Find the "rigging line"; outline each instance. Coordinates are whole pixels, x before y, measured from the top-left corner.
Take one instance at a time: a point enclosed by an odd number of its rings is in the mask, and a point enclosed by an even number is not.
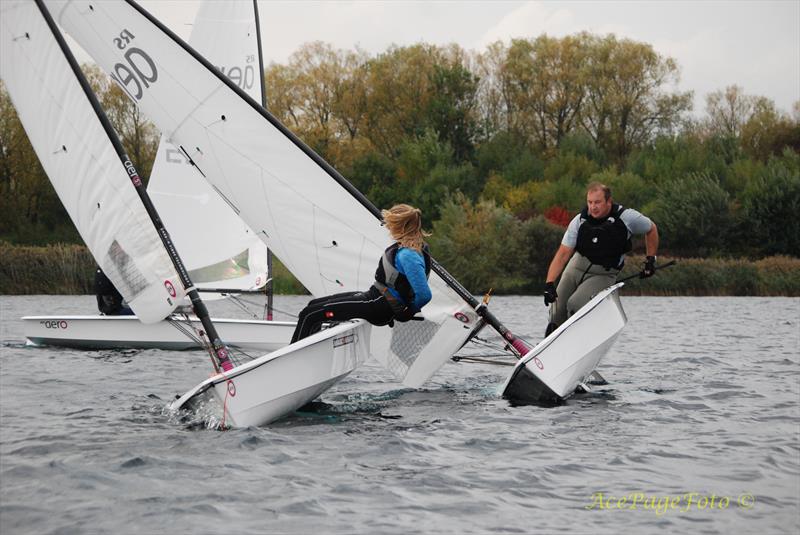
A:
[[[297,318],[299,316],[284,309],[280,309],[273,307],[274,311],[284,314],[293,318]],[[237,299],[243,302],[252,306],[260,306],[258,303],[251,301],[238,297]]]
[[[477,353],[473,354],[469,354],[459,355],[465,357],[473,357],[490,358],[493,360],[498,360],[502,358],[506,359],[511,358],[515,358],[514,356],[508,353]]]
[[[500,345],[499,343],[485,339],[477,337],[473,337],[470,341],[472,343],[476,345],[492,346],[493,345],[497,346]]]
[[[450,358],[455,362],[459,362],[463,361],[468,362],[472,362],[488,364],[503,366],[513,366],[517,365],[513,362],[501,362],[484,358],[454,355]]]
[[[170,324],[207,351],[212,352],[211,346],[195,327],[191,319],[184,313],[181,320],[173,317],[167,319]],[[229,357],[234,364],[238,365],[242,362],[239,357],[243,356],[252,361],[254,357],[238,349],[229,348]]]
[[[484,343],[477,343],[472,340],[469,341],[474,344],[478,347],[503,351],[504,352],[497,355],[500,356],[512,356],[517,359],[522,358],[519,356],[514,352],[510,349],[510,343],[500,344],[494,344],[486,342]],[[518,337],[531,347],[534,347],[528,341]]]
[[[242,357],[247,360],[251,361],[256,359],[259,356],[255,356],[248,353],[241,349],[237,348],[232,348],[232,352],[233,350],[237,355],[237,357]]]
[[[484,340],[475,341],[475,339],[469,341],[476,346],[488,348],[498,350],[504,350],[508,343],[502,344],[504,343],[497,343],[491,342]]]
[[[191,320],[184,314],[184,320],[177,319],[171,316],[167,318],[168,323],[171,325],[188,338],[196,343],[198,343],[201,347],[205,347],[206,343],[201,337],[199,337],[182,323],[181,322],[183,321],[190,324]]]
[[[497,354],[501,354],[507,356],[511,354],[507,348],[506,350],[506,346],[477,346],[478,349],[486,351],[490,351]]]
[[[229,300],[243,311],[249,315],[254,319],[259,319],[259,316],[246,307],[238,298],[231,295],[229,295]]]
[[[470,340],[470,343],[474,343],[476,346],[483,347],[506,350],[512,353],[514,353],[508,350],[509,343],[501,340],[500,344],[477,336]],[[521,340],[527,344],[532,348],[536,345],[532,343],[527,339],[520,336],[516,336],[517,339]]]
[[[181,320],[176,319],[173,317],[168,317],[167,321],[180,332],[192,340],[208,353],[211,358],[213,364],[215,364],[214,356],[212,347],[206,340],[197,336],[183,325],[181,324]],[[189,322],[188,316],[184,314],[185,321]]]
[[[195,333],[192,321],[184,314],[182,319],[177,319],[173,316],[166,319],[173,327],[203,348],[210,351],[210,347],[206,341]],[[229,348],[230,353],[233,353],[230,357],[237,365],[241,363],[241,358],[248,360],[254,360],[258,358],[238,348]]]

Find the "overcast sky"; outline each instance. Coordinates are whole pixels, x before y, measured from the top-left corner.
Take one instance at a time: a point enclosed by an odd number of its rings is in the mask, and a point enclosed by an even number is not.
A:
[[[631,0],[627,1],[487,1],[412,1],[408,0],[316,1],[259,0],[264,62],[284,62],[302,43],[319,40],[348,51],[358,46],[373,54],[384,51],[391,44],[408,45],[420,42],[435,44],[456,43],[468,50],[483,51],[488,43],[519,37],[535,37],[541,34],[560,36],[586,31],[603,35],[609,33],[651,44],[661,54],[676,59],[681,69],[680,90],[693,90],[695,94],[695,112],[703,112],[706,94],[733,84],[741,86],[747,94],[766,96],[774,100],[779,109],[790,112],[794,102],[800,100],[800,0],[754,1]],[[200,0],[142,0],[142,5],[187,40]]]

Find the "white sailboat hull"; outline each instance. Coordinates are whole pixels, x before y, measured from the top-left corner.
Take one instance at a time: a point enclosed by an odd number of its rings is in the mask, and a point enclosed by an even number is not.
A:
[[[614,343],[628,320],[620,302],[618,291],[624,284],[620,283],[602,291],[546,338],[520,359],[501,389],[503,397],[517,403],[558,403],[572,395],[577,387],[585,382]]]
[[[71,316],[23,316],[24,331],[28,345],[44,345],[88,349],[108,349],[153,348],[172,350],[199,349],[199,345],[166,320],[150,324],[141,323],[136,316],[105,316],[97,315]],[[222,340],[230,347],[263,351],[273,351],[288,345],[296,323],[272,321],[229,319],[212,319]],[[202,326],[197,318],[190,318],[193,329],[202,330]],[[175,320],[184,321],[181,317],[175,316]],[[190,328],[183,322],[185,328]]]
[[[172,410],[190,410],[229,426],[242,427],[266,425],[286,415],[313,400],[332,385],[345,377],[368,358],[371,325],[363,320],[356,320],[337,325],[284,348],[237,367],[230,371],[210,378],[188,391],[171,405]]]

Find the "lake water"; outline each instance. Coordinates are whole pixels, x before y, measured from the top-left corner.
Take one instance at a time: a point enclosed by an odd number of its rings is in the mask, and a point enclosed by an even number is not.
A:
[[[92,296],[0,296],[0,533],[238,533],[306,534],[311,533],[651,533],[797,533],[800,528],[800,298],[680,298],[622,297],[630,321],[599,369],[611,384],[554,408],[514,407],[495,395],[510,367],[449,362],[422,389],[406,389],[372,360],[324,394],[316,406],[267,427],[222,431],[188,428],[164,410],[169,400],[209,375],[208,357],[196,352],[142,351],[85,351],[25,347],[19,316],[52,313],[94,314]],[[535,343],[547,321],[541,297],[494,297],[490,307],[513,330]],[[276,308],[296,314],[308,298],[277,296]],[[230,305],[212,304],[212,312],[233,316]]]

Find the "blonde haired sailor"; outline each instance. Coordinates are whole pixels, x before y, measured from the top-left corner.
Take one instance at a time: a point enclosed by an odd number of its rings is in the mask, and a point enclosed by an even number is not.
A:
[[[423,231],[421,210],[405,204],[399,204],[382,211],[383,221],[395,242],[387,248],[378,263],[374,283],[367,291],[341,293],[312,300],[299,314],[297,326],[292,339],[293,343],[320,330],[323,323],[362,318],[374,325],[386,325],[396,321],[404,322],[413,319],[423,319],[415,316],[432,298],[428,283],[431,261],[427,245],[423,239],[428,235]]]

